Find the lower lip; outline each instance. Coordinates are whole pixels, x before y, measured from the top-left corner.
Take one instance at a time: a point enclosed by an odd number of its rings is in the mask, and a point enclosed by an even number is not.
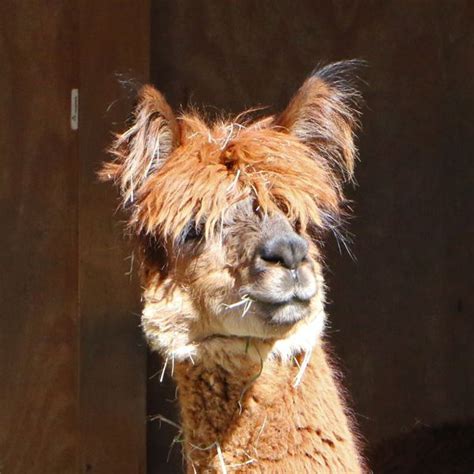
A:
[[[305,300],[295,297],[292,298],[284,301],[277,301],[263,300],[255,298],[252,300],[256,303],[259,303],[265,305],[269,305],[277,307],[282,306],[293,304],[305,305],[309,304],[310,300],[311,299],[305,299]]]
[[[266,304],[262,309],[262,313],[265,317],[267,324],[277,327],[284,327],[282,326],[290,327],[307,316],[309,309],[309,302],[295,302],[291,302],[276,304]]]

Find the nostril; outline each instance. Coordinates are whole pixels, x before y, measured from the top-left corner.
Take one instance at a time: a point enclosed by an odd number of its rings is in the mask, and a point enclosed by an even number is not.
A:
[[[296,268],[306,257],[308,253],[308,243],[301,237],[295,234],[286,234],[271,238],[260,248],[259,255],[265,261],[272,263],[278,263],[290,269]]]
[[[283,257],[281,250],[281,249],[276,248],[278,247],[274,245],[263,245],[260,251],[260,257],[264,260],[268,262],[275,263],[282,263]]]

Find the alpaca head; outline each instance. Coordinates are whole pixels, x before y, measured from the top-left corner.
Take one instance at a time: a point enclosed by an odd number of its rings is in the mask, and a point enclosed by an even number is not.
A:
[[[358,95],[346,79],[354,63],[344,62],[328,66],[310,76],[281,114],[252,120],[248,114],[210,124],[193,111],[176,117],[162,95],[150,86],[142,87],[131,127],[117,138],[112,149],[115,159],[101,170],[101,178],[113,180],[120,188],[123,204],[129,212],[129,227],[138,238],[143,258],[144,308],[143,325],[152,346],[170,356],[177,357],[199,354],[199,348],[210,346],[225,348],[244,338],[264,341],[277,351],[288,355],[311,346],[317,338],[324,324],[324,290],[317,236],[328,229],[335,229],[341,221],[342,183],[352,176],[355,154],[353,135],[357,122],[356,106]]]

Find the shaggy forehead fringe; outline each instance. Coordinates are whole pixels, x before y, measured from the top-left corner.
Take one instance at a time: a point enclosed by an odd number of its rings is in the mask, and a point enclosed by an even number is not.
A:
[[[310,221],[322,227],[326,224],[322,212],[337,213],[340,189],[330,170],[324,162],[307,147],[291,136],[270,128],[260,128],[259,124],[245,127],[237,123],[219,124],[210,129],[197,116],[184,116],[180,118],[183,126],[182,144],[156,174],[150,178],[141,191],[133,212],[131,223],[141,231],[148,233],[157,233],[177,240],[190,222],[204,226],[206,237],[212,235],[234,205],[250,197],[255,198],[255,205],[261,212],[271,214],[281,209],[292,221],[298,220],[304,228]]]
[[[216,234],[237,204],[249,198],[254,199],[254,207],[264,214],[284,212],[292,222],[297,222],[304,228],[310,224],[323,228],[332,227],[338,220],[342,198],[341,183],[352,176],[355,153],[353,135],[357,120],[354,104],[358,96],[343,78],[344,67],[336,64],[312,74],[280,116],[251,121],[248,114],[241,114],[237,119],[209,124],[196,112],[184,113],[176,120],[161,94],[147,85],[142,91],[132,127],[116,138],[111,150],[116,160],[105,165],[100,176],[105,179],[112,179],[120,185],[124,204],[131,209],[129,224],[134,231],[179,241],[191,226],[202,227],[207,238]]]

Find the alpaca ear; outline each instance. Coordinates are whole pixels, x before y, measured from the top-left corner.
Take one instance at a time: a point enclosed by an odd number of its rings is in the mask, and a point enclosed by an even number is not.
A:
[[[353,86],[354,70],[365,63],[353,60],[334,63],[315,71],[305,82],[292,99],[286,109],[276,120],[277,125],[282,127],[308,145],[333,169],[342,180],[351,178],[353,173],[356,150],[354,143],[354,134],[358,127],[359,106],[361,99],[360,94]]]
[[[124,204],[133,202],[150,175],[161,166],[177,145],[179,132],[177,122],[171,108],[166,101],[163,95],[150,85],[144,85],[138,93],[138,102],[134,111],[132,126],[122,134],[117,135],[115,140],[110,149],[111,154],[115,156],[113,162],[105,163],[99,174],[99,178],[105,181],[112,180],[119,185]]]

